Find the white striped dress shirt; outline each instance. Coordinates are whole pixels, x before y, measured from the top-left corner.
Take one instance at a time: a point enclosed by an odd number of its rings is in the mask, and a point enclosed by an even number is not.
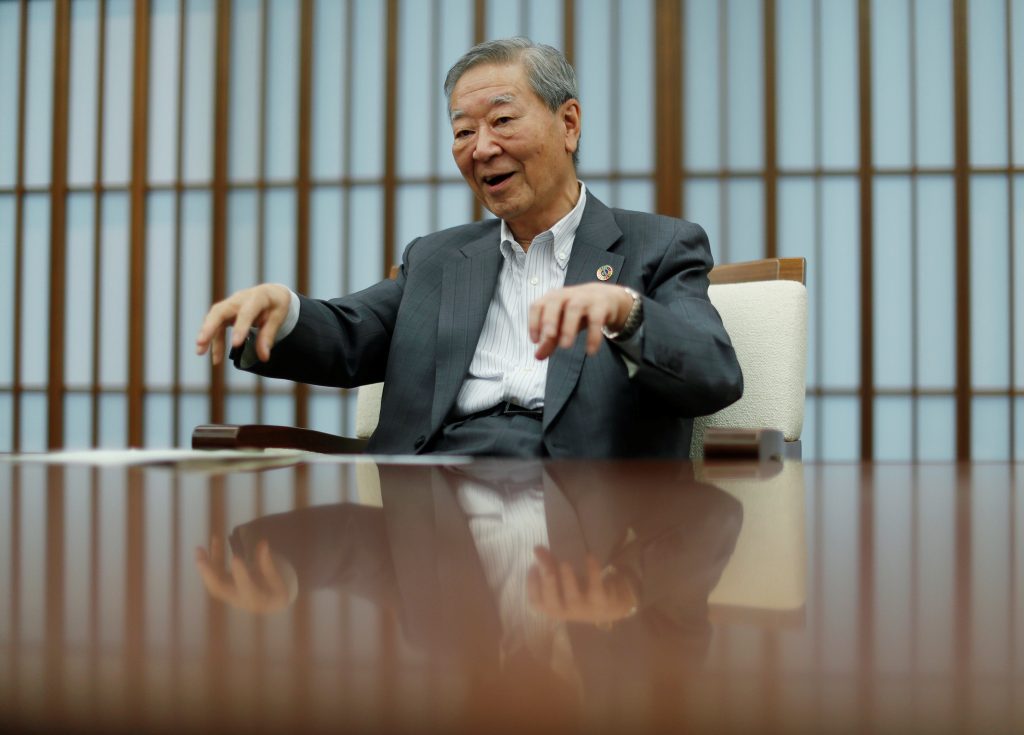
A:
[[[529,340],[528,315],[530,305],[541,296],[564,285],[566,269],[586,200],[586,186],[581,181],[579,199],[574,208],[550,229],[536,236],[526,251],[516,241],[510,227],[502,220],[499,245],[504,261],[468,373],[457,397],[456,412],[463,416],[509,401],[530,409],[541,409],[543,405],[548,360],[538,361],[534,356],[536,345]]]

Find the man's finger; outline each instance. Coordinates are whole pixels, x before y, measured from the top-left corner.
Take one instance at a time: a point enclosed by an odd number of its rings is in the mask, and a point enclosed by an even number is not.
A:
[[[241,600],[254,605],[259,603],[264,596],[264,592],[253,578],[245,562],[240,557],[234,556],[231,561],[231,569],[233,578]]]
[[[257,355],[262,362],[269,361],[271,351],[275,343],[277,333],[287,314],[287,310],[283,310],[275,308],[266,313],[266,320],[259,328],[256,344]]]
[[[563,599],[567,608],[572,609],[579,606],[582,601],[583,595],[580,589],[579,583],[574,570],[569,562],[562,562],[560,565],[560,579]]]
[[[564,349],[568,349],[572,346],[581,327],[581,323],[584,318],[584,309],[582,304],[577,301],[567,303],[564,309],[562,315],[559,332],[559,346]]]
[[[257,547],[257,559],[264,582],[271,595],[276,598],[287,597],[288,593],[287,587],[276,565],[273,560],[273,556],[267,540],[262,540]]]
[[[249,297],[242,304],[239,310],[232,329],[232,347],[239,347],[243,345],[248,336],[250,329],[266,307],[262,300],[257,298]]]
[[[235,590],[233,583],[223,572],[212,565],[209,559],[202,550],[197,550],[195,562],[204,586],[209,594],[216,599],[223,602],[234,602]]]

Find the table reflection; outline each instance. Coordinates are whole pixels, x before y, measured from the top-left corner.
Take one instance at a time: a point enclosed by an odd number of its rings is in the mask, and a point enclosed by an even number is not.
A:
[[[711,634],[707,600],[735,546],[743,516],[741,503],[713,485],[694,481],[691,465],[654,467],[638,482],[631,472],[596,465],[591,468],[495,461],[450,467],[379,466],[380,508],[345,502],[264,516],[235,527],[230,536],[231,561],[225,565],[223,540],[212,538],[210,550],[199,549],[196,565],[211,596],[250,614],[273,614],[324,587],[353,595],[394,613],[405,641],[428,657],[431,669],[465,682],[464,713],[470,716],[551,720],[585,714],[589,702],[605,703],[622,688],[677,684],[705,658]]]

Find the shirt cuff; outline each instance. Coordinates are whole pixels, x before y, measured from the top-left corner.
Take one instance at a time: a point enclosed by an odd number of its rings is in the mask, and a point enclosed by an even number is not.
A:
[[[629,378],[633,378],[638,369],[638,365],[642,362],[642,353],[643,345],[644,325],[642,322],[634,333],[625,339],[618,339],[610,340],[616,347],[620,356],[627,368]]]
[[[292,332],[298,320],[300,309],[300,302],[296,293],[289,289],[290,301],[288,313],[279,328],[273,345],[277,344]],[[247,369],[259,362],[255,346],[255,336],[259,330],[255,328],[250,328],[249,336],[244,344],[240,359],[238,364],[241,369]]]

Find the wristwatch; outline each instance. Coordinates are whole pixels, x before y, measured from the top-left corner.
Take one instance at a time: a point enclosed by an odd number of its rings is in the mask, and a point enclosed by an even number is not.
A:
[[[624,290],[632,297],[633,303],[629,313],[621,329],[617,331],[610,330],[606,325],[602,327],[602,333],[606,338],[614,340],[623,340],[627,339],[633,335],[642,323],[643,313],[643,304],[641,295],[632,288],[624,286]]]

